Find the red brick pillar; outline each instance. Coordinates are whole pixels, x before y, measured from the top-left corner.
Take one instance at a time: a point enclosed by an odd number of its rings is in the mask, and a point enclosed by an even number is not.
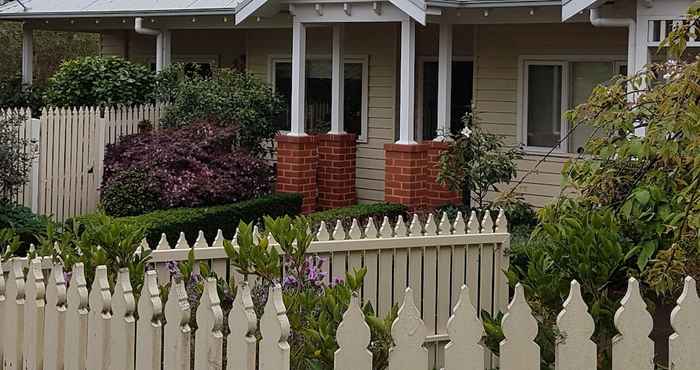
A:
[[[300,193],[303,197],[302,212],[306,214],[315,211],[317,207],[318,188],[317,185],[317,167],[318,159],[317,140],[315,136],[293,136],[280,134],[276,136],[277,146],[277,170],[276,191],[283,193]]]
[[[318,144],[318,206],[322,209],[344,207],[356,204],[357,200],[356,193],[356,134],[323,134],[317,136]]]
[[[385,144],[385,201],[392,203],[398,203],[406,205],[411,209],[421,208],[425,206],[425,178],[426,146],[422,144],[414,144],[410,145],[398,144]]]
[[[441,153],[447,150],[449,143],[445,142],[429,141],[422,142],[426,147],[427,153],[425,171],[426,182],[425,186],[426,206],[431,207],[436,207],[448,204],[461,204],[461,198],[458,193],[450,191],[446,186],[440,185],[437,181],[439,170],[438,164]]]

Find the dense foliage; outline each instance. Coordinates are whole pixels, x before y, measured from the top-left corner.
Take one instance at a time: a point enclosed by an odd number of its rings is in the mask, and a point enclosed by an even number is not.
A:
[[[498,191],[496,184],[508,184],[516,175],[517,164],[516,160],[522,157],[520,150],[506,147],[503,142],[502,138],[497,135],[486,132],[477,125],[472,125],[471,129],[467,126],[472,117],[465,116],[465,128],[461,135],[455,135],[447,150],[441,156],[439,162],[440,171],[437,179],[439,183],[446,185],[451,190],[462,194],[464,206],[470,207],[472,203],[472,195],[477,206],[482,209],[487,208],[487,195],[492,191]]]
[[[271,191],[273,182],[273,171],[268,163],[234,147],[232,142],[236,136],[236,128],[219,126],[209,123],[196,123],[182,128],[166,129],[122,137],[118,143],[108,146],[105,156],[104,179],[102,186],[102,204],[107,213],[114,216],[132,216],[159,209],[178,207],[197,207],[231,203],[254,198],[267,194]]]
[[[200,122],[209,122],[222,126],[236,128],[238,132],[235,144],[249,151],[259,153],[265,150],[260,144],[267,139],[272,139],[278,130],[272,124],[283,108],[282,101],[268,84],[248,73],[224,69],[216,70],[212,77],[201,77],[195,74],[185,74],[180,66],[175,66],[173,70],[162,72],[160,98],[170,104],[162,121],[165,127],[181,127]]]
[[[22,83],[21,77],[14,77],[6,79],[0,79],[0,109],[19,108],[30,107],[34,116],[37,116],[43,106],[43,97],[42,97],[44,90],[43,85],[38,85],[28,86]]]
[[[23,245],[21,252],[24,252],[27,246],[31,243],[37,243],[37,235],[40,235],[46,228],[48,221],[45,217],[38,216],[32,213],[30,209],[21,205],[16,204],[7,200],[0,199],[0,229],[12,229],[14,234],[18,236]],[[0,248],[5,243],[0,242]]]
[[[306,218],[315,230],[321,221],[325,221],[330,227],[334,227],[336,220],[340,220],[348,230],[354,218],[362,225],[365,225],[371,217],[378,226],[381,223],[384,216],[390,217],[388,219],[394,220],[400,215],[404,217],[404,220],[408,220],[408,207],[402,204],[386,203],[375,203],[371,204],[360,204],[352,206],[321,211],[309,214]]]
[[[0,200],[5,199],[12,199],[26,182],[31,159],[31,155],[24,150],[27,144],[27,140],[21,139],[18,135],[18,131],[25,119],[24,116],[17,114],[10,114],[5,116],[0,115]]]
[[[155,100],[156,76],[147,65],[138,64],[116,57],[84,57],[64,61],[48,81],[48,85],[45,94],[45,104],[51,106],[99,106],[144,104]]]
[[[291,369],[298,370],[314,369],[319,370],[333,369],[333,358],[338,346],[335,340],[335,334],[353,294],[359,295],[367,269],[357,270],[344,276],[326,276],[321,266],[328,261],[306,253],[314,234],[308,232],[309,225],[306,219],[285,217],[276,219],[265,217],[265,231],[256,241],[252,229],[252,225],[243,223],[239,227],[238,248],[234,248],[227,240],[224,245],[234,267],[242,274],[259,276],[264,283],[255,288],[258,292],[256,306],[261,307],[265,297],[265,289],[272,284],[282,284],[283,296],[291,328],[292,335],[289,339],[291,350]],[[386,318],[378,318],[370,304],[365,304],[363,308],[371,333],[370,350],[373,354],[373,369],[381,370],[387,367],[389,349],[393,344],[390,334],[391,324],[398,313],[395,306]],[[268,231],[279,244],[281,251],[285,254],[282,260],[277,248],[268,248]],[[286,276],[281,275],[283,264]]]

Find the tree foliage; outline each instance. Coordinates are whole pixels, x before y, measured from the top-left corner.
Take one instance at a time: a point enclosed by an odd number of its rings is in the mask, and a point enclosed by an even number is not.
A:
[[[31,155],[25,151],[27,141],[19,137],[18,131],[25,118],[23,115],[15,114],[10,114],[4,117],[0,116],[0,199],[12,199],[27,181],[27,175],[31,159]]]

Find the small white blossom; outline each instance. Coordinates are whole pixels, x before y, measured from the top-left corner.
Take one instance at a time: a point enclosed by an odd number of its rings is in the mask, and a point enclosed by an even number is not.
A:
[[[470,130],[468,126],[465,125],[465,126],[461,132],[461,134],[468,138],[469,138],[472,132],[472,130]]]

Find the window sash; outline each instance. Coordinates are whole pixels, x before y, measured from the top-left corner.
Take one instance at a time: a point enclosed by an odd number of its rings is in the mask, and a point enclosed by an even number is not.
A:
[[[526,148],[538,151],[549,150],[551,147],[528,145],[527,141],[529,129],[528,130],[529,96],[529,74],[530,66],[557,66],[561,68],[561,94],[560,109],[561,115],[559,128],[560,132],[559,139],[562,142],[557,146],[556,151],[564,152],[568,145],[566,138],[566,134],[568,126],[563,113],[568,110],[569,94],[569,66],[567,62],[541,60],[543,61],[526,61],[524,66],[523,87],[523,97],[522,120],[523,124],[522,133],[522,142]]]

